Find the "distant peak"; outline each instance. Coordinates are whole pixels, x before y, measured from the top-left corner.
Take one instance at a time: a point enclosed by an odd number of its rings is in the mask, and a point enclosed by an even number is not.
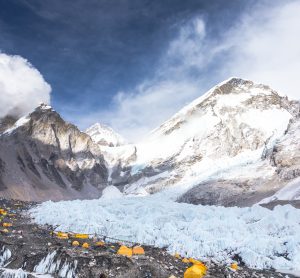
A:
[[[86,133],[91,136],[92,140],[96,143],[100,145],[109,146],[113,147],[122,145],[126,142],[125,141],[121,135],[116,132],[110,127],[104,124],[96,123],[89,127],[86,131]]]
[[[101,124],[97,122],[97,123],[94,124],[87,129],[87,130],[98,129],[103,129],[114,130],[108,126],[104,124]]]

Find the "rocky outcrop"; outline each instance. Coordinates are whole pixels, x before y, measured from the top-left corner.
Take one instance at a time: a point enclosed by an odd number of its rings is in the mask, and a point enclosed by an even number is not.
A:
[[[0,138],[0,153],[1,161],[5,161],[5,168],[2,172],[1,177],[2,188],[7,188],[0,192],[1,196],[26,200],[46,200],[50,199],[54,200],[80,198],[95,198],[101,195],[101,191],[107,184],[108,171],[103,156],[98,145],[94,143],[88,135],[79,131],[77,127],[64,121],[51,107],[41,105],[28,116],[17,121],[14,126],[4,132]]]
[[[9,128],[12,127],[17,120],[14,116],[11,116],[9,115],[1,119],[0,120],[0,134]]]
[[[277,172],[280,177],[284,180],[290,180],[296,178],[300,176],[300,113],[297,117],[293,118],[290,122],[287,130],[284,136],[277,141],[272,151],[270,158],[273,165],[277,168]]]

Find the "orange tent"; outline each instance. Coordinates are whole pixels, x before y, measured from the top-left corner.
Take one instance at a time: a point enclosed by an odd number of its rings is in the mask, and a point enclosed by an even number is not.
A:
[[[133,253],[132,249],[127,247],[123,245],[122,245],[119,249],[117,253],[117,254],[129,257],[131,257]]]
[[[134,246],[132,251],[134,255],[144,255],[145,253],[144,249],[140,246]]]
[[[201,265],[194,264],[194,265],[190,267],[186,270],[184,274],[184,278],[202,278],[206,273],[206,267],[202,268],[204,267]]]

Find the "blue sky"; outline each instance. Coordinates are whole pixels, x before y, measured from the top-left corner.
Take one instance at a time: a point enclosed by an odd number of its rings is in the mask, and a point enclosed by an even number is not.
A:
[[[269,47],[274,49],[274,41],[282,35],[284,39],[298,46],[298,41],[293,41],[297,31],[297,22],[291,22],[290,11],[298,11],[299,1],[261,1],[245,0],[233,1],[214,0],[210,1],[192,0],[76,0],[70,1],[53,0],[49,1],[31,0],[0,0],[0,52],[12,55],[20,55],[29,61],[52,87],[51,102],[54,107],[63,117],[84,129],[96,121],[108,124],[133,141],[135,137],[142,137],[190,101],[204,93],[209,87],[233,75],[249,78],[262,79],[257,81],[272,83],[276,89],[285,90],[294,97],[293,89],[279,86],[274,81],[280,73],[276,72],[269,76],[268,61],[263,61]],[[288,46],[282,44],[272,55],[277,58],[287,50]],[[293,57],[287,56],[278,61],[280,68],[285,60]],[[298,61],[293,67],[293,74],[299,66]],[[284,34],[285,28],[289,30],[293,27],[288,35]],[[292,48],[293,55],[297,55],[297,50]],[[251,61],[257,63],[252,66]],[[253,72],[260,72],[259,76]]]

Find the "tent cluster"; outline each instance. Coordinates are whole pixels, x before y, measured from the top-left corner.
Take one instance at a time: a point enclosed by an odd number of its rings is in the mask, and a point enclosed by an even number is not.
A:
[[[190,264],[190,265],[186,270],[184,274],[184,278],[201,278],[205,276],[207,271],[207,266],[203,263],[200,261],[193,258],[183,258],[177,253],[175,253],[174,256],[176,258],[182,260],[183,263]],[[238,265],[237,263],[233,263],[229,266],[231,270],[236,271],[238,270]]]
[[[0,208],[0,221],[2,229],[0,231],[2,233],[9,233],[9,230],[7,228],[13,227],[13,225],[12,221],[16,220],[13,218],[15,215],[14,213],[10,213],[9,214],[8,209]]]
[[[117,253],[117,254],[125,256],[130,257],[134,255],[145,255],[145,253],[144,249],[140,246],[135,246],[132,248],[128,247],[124,245],[121,245]]]
[[[90,237],[90,235],[88,234],[81,234],[73,233],[59,232],[61,231],[57,232],[53,231],[55,232],[51,232],[51,235],[55,235],[57,238],[62,239],[89,239]]]
[[[53,231],[55,232],[51,232],[51,236],[56,236],[56,238],[64,240],[67,239],[74,239],[71,243],[73,247],[77,247],[81,246],[83,248],[87,249],[91,246],[88,242],[80,243],[79,240],[93,240],[92,245],[94,247],[102,247],[106,245],[107,244],[103,241],[95,241],[95,237],[94,235],[84,234],[60,232]],[[144,248],[138,245],[133,247],[128,247],[124,245],[121,243],[119,243],[120,246],[117,252],[118,255],[121,255],[129,257],[136,255],[143,255],[146,253],[145,252]],[[114,250],[115,246],[111,246],[109,248]]]
[[[182,260],[183,263],[191,265],[186,269],[186,270],[184,274],[184,278],[201,278],[206,275],[207,269],[207,268],[205,264],[200,261],[193,258],[182,258],[177,252],[176,254],[175,252],[174,257],[180,260]]]

